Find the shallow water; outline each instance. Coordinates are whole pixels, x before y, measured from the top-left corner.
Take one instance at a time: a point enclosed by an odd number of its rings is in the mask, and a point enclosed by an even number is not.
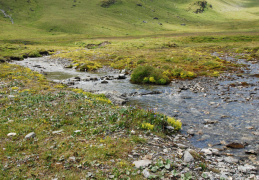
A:
[[[238,76],[234,74],[226,74],[219,78],[197,78],[194,80],[180,81],[176,81],[167,86],[146,86],[131,84],[128,78],[124,80],[113,80],[106,84],[101,84],[101,80],[95,81],[79,82],[73,87],[78,87],[90,91],[115,91],[128,94],[136,92],[139,94],[145,92],[158,91],[162,94],[129,96],[129,101],[126,105],[136,105],[145,108],[149,108],[167,115],[175,117],[183,122],[183,127],[182,132],[186,134],[188,130],[193,129],[195,135],[189,138],[193,145],[201,148],[211,146],[220,148],[223,146],[220,142],[224,141],[228,143],[234,141],[248,144],[245,149],[237,150],[229,149],[225,151],[232,153],[238,156],[245,156],[244,150],[254,149],[259,149],[259,136],[252,133],[259,131],[259,97],[258,93],[259,87],[259,82],[258,78],[250,75],[259,74],[259,67],[258,63],[250,62],[240,59],[225,56],[221,58],[231,61],[248,65],[248,68],[243,68],[243,74]],[[57,60],[53,60],[46,57],[40,58],[29,58],[22,61],[17,61],[14,63],[25,66],[37,71],[47,73],[46,77],[51,80],[62,81],[77,76],[81,78],[85,78],[89,76],[99,78],[106,75],[117,75],[117,71],[98,73],[77,72],[73,69],[67,69],[63,68],[64,64]],[[215,124],[204,124],[206,119],[217,121]],[[196,91],[190,89],[198,86],[201,90]],[[178,91],[183,86],[188,87],[187,90]]]

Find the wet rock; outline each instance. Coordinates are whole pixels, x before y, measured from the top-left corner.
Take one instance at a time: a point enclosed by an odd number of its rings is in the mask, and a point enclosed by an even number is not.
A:
[[[30,139],[36,137],[36,134],[33,132],[30,133],[25,136],[25,139]]]
[[[103,84],[107,84],[109,82],[105,80],[104,80],[100,82]]]
[[[208,135],[203,135],[200,140],[202,140],[202,141],[210,138],[210,136]]]
[[[227,144],[226,147],[236,149],[241,149],[245,147],[243,144],[235,142],[234,142]]]
[[[119,74],[118,77],[118,79],[126,79],[126,78],[125,74]]]
[[[188,152],[190,151],[185,151],[184,156],[184,162],[186,162],[186,163],[194,161],[194,160],[193,156]]]
[[[192,99],[192,97],[188,96],[181,96],[182,99]]]
[[[70,81],[75,82],[77,82],[81,80],[77,78],[76,78],[71,78]]]
[[[257,155],[258,153],[258,151],[252,150],[248,150],[244,152],[247,154]]]
[[[153,162],[150,160],[146,160],[148,159],[144,160],[134,161],[133,164],[134,164],[136,168],[145,167],[151,164]]]
[[[193,129],[189,129],[187,132],[187,134],[191,135],[192,136],[196,135],[195,134],[194,130]]]
[[[88,77],[83,79],[81,80],[83,81],[90,81],[90,77]]]
[[[8,133],[7,136],[10,137],[16,136],[16,133]]]
[[[208,124],[215,124],[219,122],[217,120],[205,119],[204,118],[204,123],[202,123],[207,125]]]
[[[96,77],[90,77],[90,80],[93,81],[98,81],[98,78]]]

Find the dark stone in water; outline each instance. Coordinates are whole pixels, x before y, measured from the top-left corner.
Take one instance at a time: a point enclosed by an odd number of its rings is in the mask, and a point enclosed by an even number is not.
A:
[[[105,80],[104,80],[100,82],[103,84],[107,84],[109,82]]]
[[[236,149],[241,149],[245,147],[244,145],[240,143],[233,142],[231,143],[226,145],[226,147]]]

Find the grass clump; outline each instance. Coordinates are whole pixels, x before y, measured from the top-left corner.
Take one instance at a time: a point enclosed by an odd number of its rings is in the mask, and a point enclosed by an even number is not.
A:
[[[102,0],[101,3],[101,7],[107,8],[116,3],[116,0]]]
[[[150,84],[165,85],[170,83],[170,82],[169,78],[165,75],[163,74],[162,70],[159,69],[151,66],[138,66],[138,67],[134,69],[131,75],[131,81],[132,83],[141,84]]]

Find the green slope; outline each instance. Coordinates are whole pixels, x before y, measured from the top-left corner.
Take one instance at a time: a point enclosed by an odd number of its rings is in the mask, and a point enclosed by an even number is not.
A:
[[[107,8],[101,7],[102,0],[18,0],[0,0],[0,8],[13,18],[14,24],[0,12],[0,35],[3,39],[28,38],[38,38],[39,34],[43,38],[50,35],[61,36],[72,34],[82,34],[86,37],[104,36],[149,35],[161,33],[185,32],[237,31],[257,31],[259,26],[259,10],[257,0],[207,0],[207,6],[202,13],[194,13],[195,10],[200,7],[195,0],[119,0],[114,4]]]

